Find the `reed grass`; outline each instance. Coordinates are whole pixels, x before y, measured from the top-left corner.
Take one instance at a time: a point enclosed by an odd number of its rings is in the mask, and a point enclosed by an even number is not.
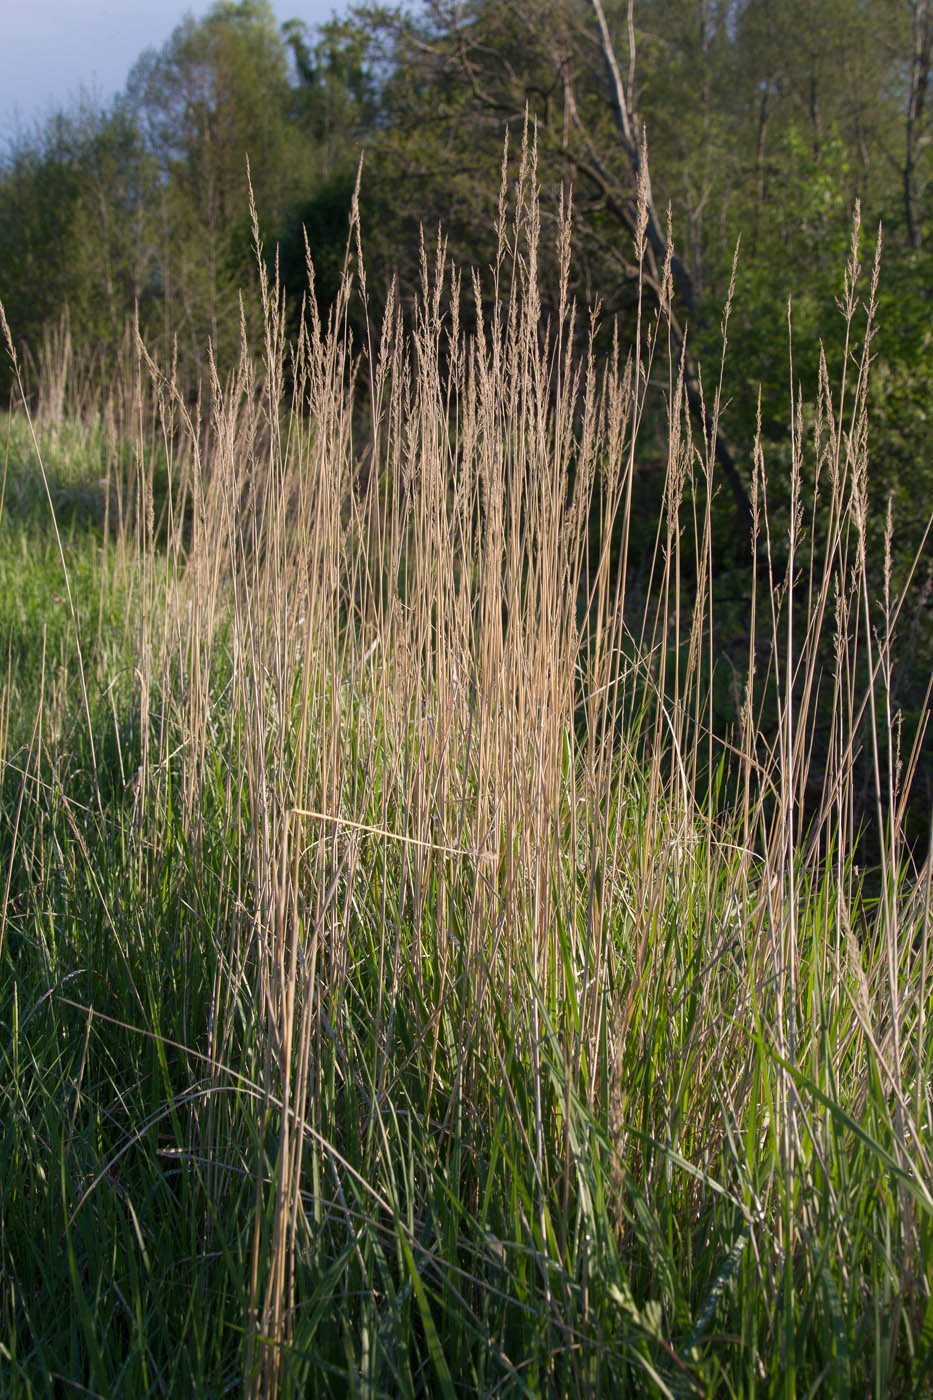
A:
[[[59,377],[54,424],[18,411],[5,421],[7,487],[0,528],[7,680],[1,717],[0,1360],[5,1394],[192,1395],[928,1395],[933,1363],[929,861],[919,871],[904,832],[905,797],[925,734],[898,750],[892,667],[901,600],[867,552],[868,382],[877,269],[862,272],[857,229],[842,298],[850,340],[834,381],[825,366],[810,435],[795,412],[789,535],[776,540],[764,442],[754,447],[755,548],[735,724],[719,723],[713,444],[695,437],[677,364],[666,363],[665,312],[640,301],[632,355],[579,354],[567,284],[569,218],[558,234],[565,285],[557,318],[543,321],[535,271],[541,224],[529,151],[516,189],[502,188],[499,259],[485,288],[425,247],[421,298],[406,316],[394,296],[364,345],[348,334],[350,298],[367,299],[363,262],[352,245],[341,295],[324,325],[310,297],[299,344],[287,344],[279,289],[260,274],[266,341],[224,380],[211,359],[197,407],[145,353],[90,424],[67,416]],[[649,395],[667,378],[669,462],[649,585],[632,571],[631,504]],[[878,866],[867,874],[855,864],[864,753],[877,795]],[[95,505],[68,528],[53,523],[83,491]],[[727,311],[715,420],[728,384]],[[780,544],[789,564],[776,585],[767,564]]]

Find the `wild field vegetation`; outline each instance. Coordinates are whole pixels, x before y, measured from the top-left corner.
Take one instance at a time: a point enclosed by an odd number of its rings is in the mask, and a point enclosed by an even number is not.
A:
[[[868,386],[876,283],[855,235],[844,287],[845,353],[808,390],[819,411],[793,414],[789,530],[779,545],[769,511],[767,453],[759,437],[751,476],[755,534],[743,660],[724,677],[713,575],[714,448],[696,435],[667,331],[669,266],[659,304],[635,304],[631,356],[579,356],[569,297],[545,321],[536,288],[539,216],[527,163],[485,289],[426,251],[421,296],[410,319],[390,295],[385,319],[354,342],[347,325],[367,302],[362,265],[349,271],[326,326],[310,311],[297,346],[288,343],[277,287],[262,282],[264,348],[249,346],[224,382],[211,359],[196,407],[140,345],[124,376],[77,412],[65,383],[3,419],[0,616],[6,673],[0,729],[0,1152],[0,1376],[7,1395],[861,1395],[928,1395],[933,1377],[933,1167],[931,1163],[930,862],[917,869],[903,823],[924,725],[899,741],[892,686],[897,628],[909,624],[885,560],[868,551]],[[649,380],[667,379],[668,434],[664,505],[646,571],[632,567],[632,510]],[[856,865],[866,770],[875,800],[876,864]],[[556,251],[565,291],[572,251],[566,222]],[[736,700],[728,729],[716,694],[724,684]],[[706,379],[714,434],[722,389]]]

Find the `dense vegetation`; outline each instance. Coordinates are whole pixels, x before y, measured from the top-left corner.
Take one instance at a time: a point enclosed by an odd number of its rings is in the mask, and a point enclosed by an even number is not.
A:
[[[279,25],[265,0],[222,0],[201,21],[185,20],[161,51],[144,53],[110,106],[66,111],[9,145],[0,166],[0,294],[33,391],[66,323],[75,358],[90,379],[122,372],[138,322],[150,354],[192,402],[207,385],[205,347],[209,339],[221,379],[237,364],[243,330],[254,347],[261,335],[248,214],[247,158],[270,271],[278,266],[294,340],[307,296],[307,252],[314,261],[315,301],[324,317],[338,294],[360,157],[364,162],[358,202],[371,322],[378,326],[394,278],[400,305],[410,313],[420,285],[422,232],[431,246],[440,227],[458,267],[488,269],[496,259],[496,179],[506,135],[511,137],[506,175],[514,180],[525,120],[535,127],[542,229],[537,272],[543,315],[557,315],[561,295],[556,234],[563,202],[572,208],[573,247],[567,293],[601,312],[593,346],[597,359],[632,350],[639,268],[650,305],[664,300],[664,259],[672,252],[667,317],[698,437],[711,434],[697,370],[720,359],[722,311],[732,288],[731,346],[715,443],[722,487],[711,505],[718,524],[715,581],[727,624],[720,639],[733,667],[742,659],[727,644],[747,629],[754,440],[759,429],[769,449],[775,580],[786,567],[795,418],[817,417],[822,355],[836,364],[845,353],[841,274],[857,209],[869,243],[884,229],[871,395],[870,557],[881,566],[889,501],[893,579],[899,587],[911,572],[933,494],[928,387],[933,356],[930,241],[933,154],[927,110],[933,22],[929,0],[690,0],[436,0],[413,7],[366,6],[313,32],[296,19]],[[647,570],[667,451],[667,383],[659,376],[647,398],[634,506],[647,525],[632,545]],[[933,654],[926,565],[914,576],[910,657],[898,656],[895,694],[913,738],[918,731]],[[916,771],[910,818],[920,853],[933,801],[933,762],[924,752]],[[649,195],[644,254],[634,256],[639,184]],[[571,334],[577,354],[587,354],[589,325],[581,313]],[[870,824],[876,800],[866,771],[862,814]],[[793,301],[793,357],[787,362],[787,312]],[[484,314],[491,312],[496,288],[484,282]],[[9,362],[2,362],[0,390],[12,388]],[[363,317],[353,309],[350,328],[360,337]]]
[[[933,1387],[933,1037],[930,1006],[930,562],[928,161],[925,105],[933,17],[923,0],[813,0],[812,4],[550,0],[427,4],[414,18],[373,7],[314,35],[247,0],[182,25],[162,52],[144,55],[112,108],[63,114],[8,152],[0,177],[0,274],[11,410],[0,422],[0,636],[6,652],[0,727],[0,1390],[13,1395],[466,1395],[928,1395]]]

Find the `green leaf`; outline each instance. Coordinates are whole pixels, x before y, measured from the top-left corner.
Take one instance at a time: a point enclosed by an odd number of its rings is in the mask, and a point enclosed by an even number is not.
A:
[[[410,1245],[406,1237],[399,1231],[399,1238],[402,1251],[412,1284],[428,1347],[429,1354],[436,1373],[441,1392],[446,1400],[455,1400],[455,1392],[452,1379],[431,1312],[428,1296],[416,1266]]]

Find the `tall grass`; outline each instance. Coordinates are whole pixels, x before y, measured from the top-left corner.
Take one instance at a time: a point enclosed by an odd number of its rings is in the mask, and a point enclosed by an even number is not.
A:
[[[223,382],[212,360],[196,409],[144,353],[109,416],[136,446],[116,471],[112,433],[87,428],[76,453],[107,503],[105,527],[82,545],[99,567],[81,572],[69,534],[56,531],[64,599],[51,588],[34,606],[33,631],[59,626],[59,652],[10,649],[8,695],[32,694],[28,713],[4,707],[2,855],[2,1362],[9,1394],[442,1394],[928,1394],[933,1356],[929,862],[917,872],[904,839],[905,796],[923,737],[900,753],[890,677],[900,602],[867,556],[868,382],[876,271],[862,275],[856,229],[843,302],[851,339],[835,385],[824,368],[812,434],[795,414],[788,567],[777,585],[765,448],[755,444],[749,642],[735,726],[718,724],[713,444],[695,438],[677,365],[666,362],[665,315],[641,300],[631,356],[577,355],[568,218],[558,233],[565,286],[554,322],[543,321],[535,271],[541,227],[529,152],[516,187],[500,198],[500,256],[486,289],[425,248],[421,297],[407,318],[395,299],[364,345],[347,332],[351,296],[367,301],[362,259],[354,256],[326,325],[310,296],[300,343],[287,345],[279,290],[261,274],[266,343]],[[668,379],[668,472],[649,583],[632,572],[631,504],[652,381]],[[24,526],[4,505],[4,558],[20,529],[49,544],[66,419],[28,445],[22,414],[9,420],[7,453],[49,484]],[[854,858],[866,736],[882,841],[870,889]]]

